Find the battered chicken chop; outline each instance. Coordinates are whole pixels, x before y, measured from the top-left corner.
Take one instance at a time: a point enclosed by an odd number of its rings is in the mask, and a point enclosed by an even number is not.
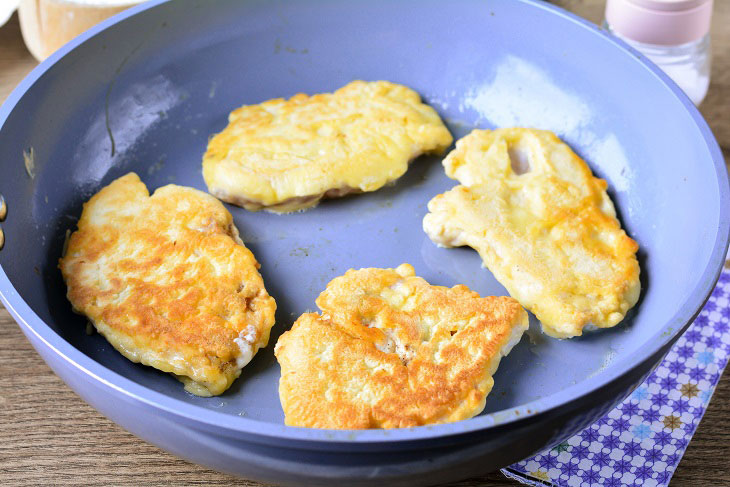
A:
[[[515,299],[537,316],[546,334],[560,338],[579,336],[588,325],[602,328],[615,326],[636,303],[640,294],[639,267],[636,257],[638,244],[627,236],[617,219],[613,204],[606,192],[607,182],[593,176],[585,162],[551,132],[524,128],[476,130],[458,141],[455,148],[443,161],[447,176],[459,180],[462,184],[432,199],[428,205],[429,212],[423,220],[423,228],[433,242],[446,247],[467,245],[478,251],[484,263]]]
[[[275,212],[290,212],[314,206],[324,197],[339,197],[349,193],[374,191],[404,174],[411,160],[422,154],[431,153],[441,154],[454,140],[434,109],[422,103],[418,94],[407,87],[385,81],[370,82],[354,81],[334,92],[309,96],[300,93],[287,100],[275,99],[256,105],[243,106],[230,114],[228,127],[211,139],[203,159],[203,175],[210,192],[221,199],[253,211],[263,209]]]
[[[275,302],[267,293],[258,270],[259,264],[240,239],[230,213],[212,196],[191,188],[171,185],[160,188],[151,196],[136,174],[130,172],[104,188],[85,204],[77,230],[71,235],[65,256],[60,259],[60,267],[68,289],[67,296],[76,312],[86,315],[98,331],[121,353],[129,359],[173,374],[184,383],[186,391],[203,396],[218,395],[225,391],[260,348],[266,346],[274,320]]]
[[[461,284],[451,288],[430,285],[415,274],[413,267],[404,263],[396,269],[354,269],[331,281],[316,301],[323,313],[304,313],[278,341],[275,350],[282,372],[279,388],[286,424],[294,426],[343,429],[394,428],[451,422],[469,418],[481,412],[494,382],[492,378],[500,361],[520,339],[528,324],[527,314],[514,299],[506,297],[481,297]]]

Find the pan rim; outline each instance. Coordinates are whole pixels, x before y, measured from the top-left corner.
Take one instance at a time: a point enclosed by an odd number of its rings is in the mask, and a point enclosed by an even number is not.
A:
[[[0,265],[0,299],[26,334],[31,333],[48,349],[90,378],[138,402],[184,420],[198,429],[213,428],[233,434],[244,434],[263,442],[282,441],[346,444],[398,443],[443,438],[481,431],[497,426],[524,423],[527,419],[538,420],[540,416],[583,400],[592,393],[629,373],[639,364],[659,351],[683,332],[709,297],[720,275],[730,240],[730,188],[723,156],[707,123],[692,102],[670,78],[631,47],[586,20],[557,7],[535,0],[518,0],[524,4],[547,11],[598,35],[633,57],[671,91],[689,113],[706,144],[716,171],[720,204],[718,227],[713,250],[697,284],[675,314],[647,341],[650,345],[595,375],[563,390],[519,406],[479,416],[459,422],[394,430],[324,430],[293,427],[217,412],[170,397],[129,380],[95,361],[68,343],[38,316],[18,293]],[[69,52],[107,28],[146,10],[153,8],[172,0],[152,0],[111,17],[65,45],[34,69],[13,91],[0,109],[0,131],[19,101],[46,72]]]

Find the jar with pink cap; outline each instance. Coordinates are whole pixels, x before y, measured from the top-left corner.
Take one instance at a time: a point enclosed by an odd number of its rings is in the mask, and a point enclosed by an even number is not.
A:
[[[709,32],[713,4],[713,0],[607,0],[604,26],[612,33],[638,50],[658,66],[678,84],[695,105],[699,105],[706,95],[709,86],[711,57]]]

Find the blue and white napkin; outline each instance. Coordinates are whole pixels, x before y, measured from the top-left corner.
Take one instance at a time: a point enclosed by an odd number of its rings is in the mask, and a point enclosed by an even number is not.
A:
[[[667,486],[705,411],[730,355],[730,270],[728,261],[709,300],[695,321],[677,342],[662,362],[634,392],[616,408],[583,431],[551,449],[501,470],[504,475],[528,485],[581,487],[588,486],[621,487],[625,486],[662,487]]]

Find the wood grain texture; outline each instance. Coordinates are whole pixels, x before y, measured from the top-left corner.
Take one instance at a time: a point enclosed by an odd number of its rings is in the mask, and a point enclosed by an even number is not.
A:
[[[262,484],[234,478],[203,468],[172,456],[130,434],[98,413],[72,392],[45,364],[32,348],[8,313],[0,307],[0,415],[0,486],[66,485],[113,486],[161,486],[194,485],[225,486],[258,486]],[[730,418],[730,379],[726,374],[721,380],[704,418],[672,481],[673,486],[713,486],[730,485],[730,429],[726,426]],[[727,159],[730,153],[730,29],[730,0],[717,0],[715,4],[712,39],[714,56],[711,89],[701,109],[722,147]],[[16,17],[7,25],[0,28],[0,100],[4,100],[17,84],[36,64],[22,43]],[[561,0],[554,2],[595,22],[601,21],[604,0]],[[504,487],[518,485],[494,473],[484,477],[453,483],[448,487]]]

